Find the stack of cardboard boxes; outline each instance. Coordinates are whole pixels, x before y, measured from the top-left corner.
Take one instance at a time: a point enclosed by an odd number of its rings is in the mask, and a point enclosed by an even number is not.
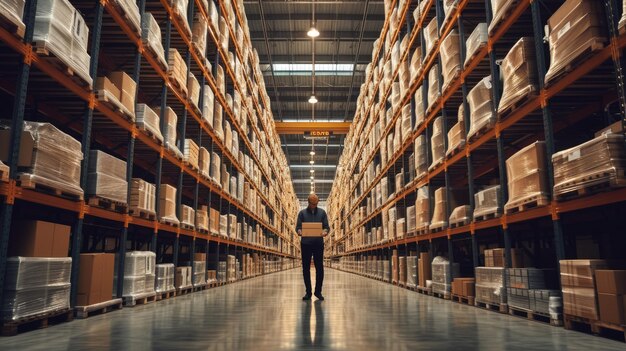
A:
[[[187,83],[187,67],[185,62],[178,51],[174,48],[170,48],[168,54],[168,67],[169,65],[168,74],[169,78],[175,83],[178,89],[184,96],[188,96]]]
[[[114,71],[105,76],[97,77],[95,87],[96,95],[99,100],[108,102],[113,104],[129,118],[133,121],[135,120],[135,107],[136,83],[129,75],[122,71]]]
[[[177,189],[171,185],[165,184],[161,184],[159,194],[159,212],[158,210],[159,220],[162,222],[168,223],[168,222],[177,226],[180,222],[176,214],[176,195]],[[191,220],[192,225],[194,220]]]
[[[427,288],[427,281],[432,280],[432,270],[430,254],[427,252],[421,252],[419,256],[418,263],[418,286],[422,288]]]
[[[547,205],[551,191],[548,187],[548,179],[546,157],[546,147],[545,142],[536,141],[521,150],[506,160],[508,185],[509,201],[505,204],[504,209],[505,213],[516,210],[521,205],[531,201],[536,202],[538,206]]]
[[[473,297],[475,296],[475,278],[453,278],[452,285],[451,289],[452,295],[458,296],[466,298]]]
[[[133,215],[140,215],[141,212],[148,214],[155,215],[156,213],[156,189],[155,185],[147,182],[139,178],[132,178],[131,187],[131,191],[129,207],[130,213]]]
[[[596,287],[600,316],[600,320],[604,322],[616,325],[622,325],[626,324],[626,270],[595,270]]]
[[[115,254],[99,253],[87,253],[80,255],[79,282],[76,304],[78,306],[88,306],[108,301],[112,299],[112,293],[114,290],[113,281],[115,266]]]
[[[158,293],[163,293],[170,292],[175,290],[174,281],[175,283],[175,266],[172,264],[156,264],[156,274],[155,291]]]
[[[127,200],[126,162],[98,150],[91,150],[89,154],[88,177],[86,194],[126,204]]]
[[[591,259],[587,260],[580,259],[578,260],[560,260],[560,274],[563,297],[563,308],[564,314],[589,319],[595,321],[599,320],[600,316],[598,308],[598,301],[596,289],[596,276],[595,272],[598,270],[604,270],[608,268],[608,263],[604,260]],[[607,287],[604,283],[600,291],[610,291],[605,288]],[[602,274],[599,276],[604,279],[605,275]]]
[[[148,105],[144,104],[136,104],[135,112],[136,114],[136,124],[139,130],[147,131],[149,135],[151,135],[155,138],[161,143],[163,143],[163,136],[160,130],[160,119],[159,115],[152,110]]]

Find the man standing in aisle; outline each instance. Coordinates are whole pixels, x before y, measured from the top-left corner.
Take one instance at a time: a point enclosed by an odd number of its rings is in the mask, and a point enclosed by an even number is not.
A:
[[[326,212],[322,209],[317,207],[319,200],[316,194],[310,194],[308,198],[308,207],[300,211],[297,219],[296,230],[301,239],[301,244],[302,264],[304,281],[306,289],[306,294],[302,300],[310,300],[312,295],[310,269],[311,257],[313,257],[316,273],[316,284],[314,294],[319,300],[324,300],[322,293],[322,287],[324,276],[323,258],[324,246],[323,238],[327,236],[329,231],[329,226]],[[323,232],[321,237],[302,237],[302,222],[313,222],[322,223]]]

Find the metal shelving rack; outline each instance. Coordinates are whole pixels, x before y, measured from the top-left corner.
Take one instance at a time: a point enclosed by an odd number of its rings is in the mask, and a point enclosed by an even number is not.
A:
[[[346,147],[342,171],[337,177],[329,200],[340,204],[330,212],[331,222],[340,224],[331,231],[332,246],[327,252],[334,259],[345,256],[390,258],[392,249],[399,249],[401,256],[411,252],[442,252],[453,262],[457,240],[470,240],[472,267],[480,266],[479,240],[504,243],[509,268],[512,239],[509,226],[531,224],[543,220],[551,221],[551,237],[556,260],[570,257],[566,252],[562,216],[607,205],[618,206],[626,201],[626,189],[622,188],[561,202],[552,200],[549,205],[481,221],[472,220],[468,225],[422,234],[410,232],[402,239],[359,247],[351,250],[345,249],[359,227],[379,226],[382,211],[394,206],[403,209],[406,203],[415,200],[416,190],[425,185],[449,186],[463,184],[468,190],[472,212],[477,184],[490,174],[501,183],[502,205],[508,200],[505,160],[516,151],[514,141],[522,135],[531,140],[545,140],[547,147],[546,158],[549,164],[550,190],[553,184],[551,157],[558,147],[554,134],[603,110],[612,100],[618,100],[623,123],[626,125],[623,61],[623,51],[626,46],[626,35],[619,33],[617,26],[621,13],[621,2],[614,0],[604,0],[610,37],[609,43],[548,86],[543,84],[549,62],[547,48],[544,42],[543,27],[554,2],[547,4],[543,1],[519,0],[491,35],[486,46],[482,47],[463,69],[466,53],[465,42],[469,34],[466,30],[482,22],[491,23],[491,0],[460,0],[444,23],[443,0],[425,0],[425,9],[416,23],[410,15],[421,1],[405,1],[405,8],[398,8],[400,23],[392,38],[400,38],[404,28],[410,35],[409,51],[401,52],[401,62],[407,59],[419,43],[422,49],[422,57],[426,57],[423,32],[426,24],[433,18],[438,18],[439,39],[403,98],[400,106],[412,105],[412,134],[385,164],[380,164],[377,154],[401,114],[398,108],[377,145],[368,154],[364,149],[379,116],[368,116],[372,105],[378,103],[383,107],[392,87],[384,93],[382,101],[373,100],[363,116],[358,109],[348,139],[354,142]],[[507,115],[498,117],[496,109],[502,90],[500,79],[493,79],[492,98],[496,125],[474,140],[468,140],[461,151],[444,157],[444,162],[419,179],[411,179],[390,199],[383,199],[383,204],[355,223],[351,217],[365,202],[376,184],[384,177],[393,178],[401,166],[408,175],[406,157],[411,154],[416,137],[424,133],[427,139],[428,161],[432,160],[430,140],[434,118],[442,115],[445,143],[452,112],[462,104],[465,108],[465,135],[469,130],[468,90],[484,76],[500,77],[498,62],[519,38],[530,35],[535,39],[540,92]],[[460,35],[461,71],[444,92],[440,78],[440,96],[432,109],[426,111],[423,124],[416,125],[415,93],[418,88],[425,89],[423,106],[427,106],[428,72],[440,59],[439,53],[441,42],[455,28]],[[592,100],[577,101],[573,90],[583,88],[591,82],[596,95]],[[373,162],[382,168],[370,183],[361,188],[361,183],[368,165]],[[390,58],[390,50],[385,53],[382,44],[373,55],[373,65],[383,55],[385,64]],[[388,16],[380,37],[383,41],[390,25]],[[567,118],[563,117],[565,102],[573,106]],[[371,73],[366,79],[366,86],[374,79]],[[395,81],[399,71],[397,67],[392,76]],[[392,2],[392,8],[398,7],[398,2]],[[447,218],[452,210],[447,208]]]
[[[4,281],[9,235],[16,205],[25,208],[33,207],[42,212],[38,217],[59,219],[72,226],[71,247],[72,259],[72,306],[75,302],[80,253],[94,250],[118,253],[118,270],[123,271],[125,253],[129,244],[132,249],[150,250],[157,253],[157,262],[163,262],[167,251],[173,253],[166,259],[177,265],[180,260],[179,254],[184,246],[190,261],[199,247],[207,256],[207,267],[216,267],[221,254],[234,254],[241,260],[242,254],[255,252],[269,259],[298,257],[299,248],[294,244],[293,211],[284,207],[275,192],[272,199],[263,191],[277,186],[282,194],[289,193],[276,170],[286,162],[280,147],[262,146],[268,164],[262,164],[252,145],[252,138],[262,141],[259,123],[268,141],[275,140],[273,126],[267,126],[248,113],[245,96],[228,61],[228,53],[220,46],[218,30],[213,27],[200,0],[189,2],[186,20],[191,28],[196,11],[204,17],[208,26],[206,53],[198,53],[184,29],[183,19],[177,16],[167,0],[138,0],[140,15],[150,11],[159,22],[166,58],[170,47],[177,49],[186,61],[187,73],[192,72],[200,83],[200,108],[205,84],[213,90],[216,102],[222,106],[224,119],[228,119],[240,140],[240,151],[251,157],[260,170],[260,182],[256,182],[246,173],[237,155],[233,155],[177,87],[126,20],[126,16],[114,0],[71,0],[72,5],[83,13],[90,31],[90,76],[95,80],[98,74],[123,69],[137,82],[136,101],[161,106],[161,130],[164,131],[164,106],[172,107],[179,117],[177,127],[177,145],[181,150],[186,137],[194,140],[198,145],[220,154],[231,175],[240,172],[256,192],[269,212],[266,220],[258,210],[254,213],[242,202],[222,190],[219,184],[205,178],[120,114],[97,101],[94,94],[45,58],[35,53],[31,46],[34,19],[37,0],[28,0],[26,4],[24,19],[26,33],[23,39],[0,27],[0,47],[17,65],[14,87],[2,87],[15,98],[11,118],[12,128],[9,183],[0,183],[2,201],[0,231],[0,287]],[[253,226],[260,225],[261,231],[258,235],[264,243],[274,242],[274,247],[200,232],[90,206],[84,201],[77,201],[30,190],[17,185],[17,159],[23,120],[35,117],[51,122],[64,131],[81,138],[84,158],[81,165],[81,188],[86,188],[89,150],[95,146],[127,161],[128,200],[130,200],[130,180],[134,177],[150,178],[156,186],[156,208],[158,212],[159,186],[166,183],[177,185],[176,209],[179,219],[183,203],[197,209],[200,202],[218,210],[223,214],[233,213]],[[240,91],[242,98],[242,115],[252,127],[248,132],[242,127],[217,86],[213,72],[205,65],[203,57],[215,59],[210,62],[215,71],[220,64],[224,67],[228,92]],[[37,103],[37,94],[42,86],[50,86],[65,98],[57,105],[49,106]],[[263,97],[264,111],[254,97],[254,113],[262,117],[265,110],[271,111],[268,101]],[[235,40],[230,40],[229,47],[244,64],[239,45]],[[238,23],[242,25],[242,9],[235,5]],[[107,248],[107,241],[110,237],[116,240],[115,249]],[[246,76],[247,91],[252,92],[253,81]],[[236,38],[231,23],[227,21],[231,38]],[[117,293],[122,296],[122,280],[118,280]],[[221,2],[217,12],[227,11]],[[249,45],[249,33],[245,35]]]

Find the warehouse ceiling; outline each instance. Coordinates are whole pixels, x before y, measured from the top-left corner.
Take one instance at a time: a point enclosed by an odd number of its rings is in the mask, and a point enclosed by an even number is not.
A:
[[[271,0],[244,0],[245,7],[251,34],[252,43],[258,52],[275,120],[285,122],[298,121],[307,122],[313,120],[317,121],[350,122],[354,116],[360,86],[364,82],[366,65],[370,62],[373,43],[377,39],[384,24],[384,6],[382,0],[307,1]],[[281,135],[283,146],[288,161],[297,196],[304,202],[311,189],[310,177],[312,140],[305,140],[304,135]],[[334,135],[327,140],[315,142],[314,151],[315,191],[324,202],[330,191],[341,152],[345,135]],[[313,91],[313,77],[311,71],[313,58],[315,52],[315,93],[318,103],[312,105],[308,101]],[[307,36],[307,31],[311,28],[313,16],[320,35],[314,40]]]

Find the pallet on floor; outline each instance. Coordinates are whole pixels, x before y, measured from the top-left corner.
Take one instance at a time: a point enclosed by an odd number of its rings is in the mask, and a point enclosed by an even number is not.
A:
[[[193,292],[193,286],[189,286],[178,288],[176,288],[176,296],[180,296],[188,294]]]
[[[74,316],[73,314],[73,310],[69,308],[65,308],[59,310],[43,313],[11,321],[6,321],[0,324],[0,335],[5,336],[13,336],[26,331],[46,328],[51,325],[72,321]]]
[[[548,197],[543,195],[537,195],[530,197],[526,198],[519,201],[515,201],[508,203],[505,207],[504,212],[508,215],[516,213],[521,212],[534,208],[542,207],[547,205],[550,203]]]
[[[508,305],[510,315],[525,318],[529,320],[545,323],[554,326],[563,326],[563,321],[559,319],[552,319],[550,315],[545,313],[530,310],[522,308],[515,307]]]
[[[432,296],[443,299],[448,300],[452,299],[451,298],[451,294],[448,292],[443,293],[439,292],[432,291],[431,296]]]
[[[505,314],[508,313],[508,308],[507,304],[500,304],[489,302],[485,302],[477,300],[475,300],[475,307],[497,312]]]
[[[473,306],[475,305],[475,298],[472,296],[464,296],[452,294],[451,296],[451,300],[459,303],[468,305]]]
[[[159,292],[156,292],[156,301],[158,301],[175,297],[176,295],[176,290],[174,289],[171,290]]]
[[[205,283],[203,284],[198,284],[193,286],[192,291],[192,292],[196,292],[204,290],[208,289],[207,288],[207,284]]]
[[[626,342],[626,325],[619,325],[590,319],[572,315],[564,314],[564,321],[563,319],[564,328],[568,330],[585,331],[589,331],[593,334],[598,335],[604,335],[607,331],[611,331],[621,333]]]
[[[61,189],[56,187],[49,181],[44,178],[40,177],[33,176],[32,174],[21,174],[18,178],[17,185],[23,188],[29,189],[53,195],[75,201],[82,201],[84,198],[83,193],[73,189]]]
[[[78,306],[74,307],[74,314],[76,318],[81,319],[87,318],[94,315],[104,314],[116,310],[123,308],[123,299],[119,298],[91,305],[85,306]]]
[[[418,286],[417,285],[416,290],[417,292],[423,294],[431,296],[432,294],[432,288],[429,288]]]
[[[96,207],[116,212],[121,213],[128,213],[128,205],[125,203],[112,200],[104,198],[97,196],[88,198],[88,206]]]
[[[146,293],[130,296],[124,296],[123,298],[124,302],[124,306],[128,307],[132,307],[138,305],[142,305],[154,302],[156,301],[156,293],[154,292],[149,292],[151,293]]]
[[[140,218],[145,219],[150,221],[154,221],[156,218],[156,213],[154,212],[139,208],[135,207],[130,207],[128,212],[131,216]]]

